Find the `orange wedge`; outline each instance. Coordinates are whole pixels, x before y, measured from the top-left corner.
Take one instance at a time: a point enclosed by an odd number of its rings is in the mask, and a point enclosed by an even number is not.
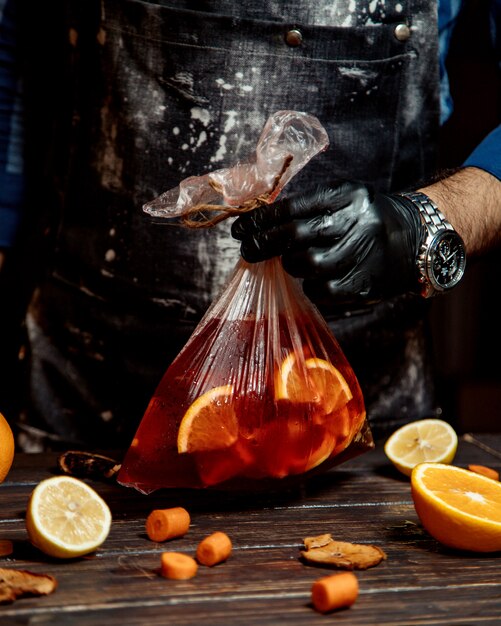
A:
[[[440,463],[422,463],[415,467],[411,475],[411,486],[415,509],[424,527],[433,537],[446,546],[457,549],[478,552],[492,552],[501,551],[501,483],[492,479],[458,467]]]
[[[221,449],[226,448],[234,444],[238,436],[238,421],[233,406],[233,385],[226,385],[211,389],[195,400],[190,406],[183,417],[178,430],[177,446],[179,453],[188,453]]]
[[[283,361],[275,377],[275,393],[277,399],[287,399],[293,402],[310,402],[320,405],[325,414],[329,414],[345,406],[352,399],[352,393],[348,384],[341,373],[332,363],[316,357],[308,358],[303,362],[298,360],[294,353],[290,353]]]

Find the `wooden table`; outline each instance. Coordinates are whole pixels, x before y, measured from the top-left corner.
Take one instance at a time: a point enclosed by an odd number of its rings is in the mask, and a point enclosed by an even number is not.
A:
[[[28,497],[35,484],[55,472],[57,455],[18,455],[7,481],[0,485],[0,539],[12,539],[15,554],[0,559],[0,567],[10,567],[54,575],[59,583],[57,591],[49,596],[18,599],[14,604],[0,606],[0,626],[27,624],[152,626],[168,624],[248,625],[257,624],[305,624],[434,625],[501,624],[501,555],[480,555],[460,553],[443,548],[421,529],[411,499],[409,481],[391,469],[381,447],[311,480],[300,489],[278,494],[239,495],[210,492],[165,491],[146,496],[115,484],[91,482],[108,503],[113,513],[112,531],[103,547],[92,556],[68,562],[51,560],[29,545],[23,523]],[[303,538],[330,532],[339,540],[378,545],[386,551],[388,559],[372,569],[357,572],[361,594],[353,607],[327,615],[318,614],[310,605],[311,582],[332,571],[306,565],[298,558]],[[234,542],[234,553],[227,562],[211,568],[201,567],[195,579],[181,582],[167,580],[158,575],[160,553],[167,549],[194,554],[198,541],[218,528],[227,532]],[[148,541],[144,529],[145,518],[152,508],[184,505],[192,515],[192,527],[186,536],[161,545]],[[461,440],[455,463],[462,466],[477,462],[501,470],[501,460],[476,444]],[[501,434],[476,436],[477,440],[501,451]]]

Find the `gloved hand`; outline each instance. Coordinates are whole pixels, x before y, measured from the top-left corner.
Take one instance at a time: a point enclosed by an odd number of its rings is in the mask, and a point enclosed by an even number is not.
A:
[[[232,235],[241,242],[241,255],[250,263],[281,255],[284,269],[293,276],[305,278],[303,285],[306,294],[319,305],[331,306],[362,305],[369,304],[406,292],[420,292],[416,262],[423,231],[419,214],[411,201],[396,195],[375,194],[365,185],[352,182],[340,182],[331,186],[318,188],[311,192],[290,197],[240,216],[232,225]]]

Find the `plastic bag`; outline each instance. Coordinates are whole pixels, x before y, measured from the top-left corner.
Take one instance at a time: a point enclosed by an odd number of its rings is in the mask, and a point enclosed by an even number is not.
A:
[[[237,163],[233,167],[217,170],[203,176],[193,176],[182,181],[179,186],[164,193],[143,207],[144,211],[155,217],[179,219],[184,225],[192,227],[204,227],[211,226],[223,219],[253,209],[260,204],[273,202],[283,188],[305,165],[314,156],[328,147],[328,137],[326,131],[315,117],[302,112],[288,111],[279,111],[269,118],[258,141],[253,159],[248,162]]]
[[[240,258],[222,294],[210,307],[183,349],[166,371],[148,407],[122,465],[117,481],[146,493],[162,487],[190,487],[262,485],[294,479],[307,473],[325,469],[374,445],[366,419],[363,396],[355,374],[322,316],[304,294],[299,282],[284,271],[279,257],[259,263],[249,264]],[[168,207],[170,217],[184,213],[195,205],[183,201],[177,206]],[[270,176],[266,190],[259,184],[259,193],[273,197],[277,178]],[[318,121],[301,113],[287,112],[287,122],[299,114],[302,124],[312,119],[317,127]],[[229,184],[232,175],[230,167],[219,178]],[[284,171],[278,158],[272,162],[277,171]],[[255,176],[254,163],[248,175]],[[246,192],[246,202],[253,198]],[[243,166],[238,166],[238,177]]]

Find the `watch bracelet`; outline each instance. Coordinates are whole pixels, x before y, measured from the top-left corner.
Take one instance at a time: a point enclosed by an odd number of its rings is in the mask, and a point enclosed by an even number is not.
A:
[[[421,192],[404,192],[397,194],[410,200],[415,205],[416,205],[423,220],[432,235],[444,228],[450,230],[454,230],[453,226],[449,222],[442,213],[437,206],[428,196]]]

